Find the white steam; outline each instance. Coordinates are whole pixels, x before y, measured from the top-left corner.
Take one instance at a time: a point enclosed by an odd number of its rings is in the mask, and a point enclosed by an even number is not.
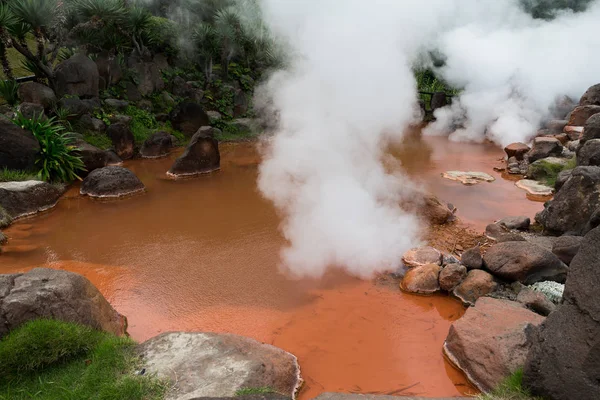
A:
[[[401,136],[403,131],[414,119],[416,88],[412,68],[426,60],[430,51],[438,51],[446,57],[446,65],[439,72],[448,82],[465,89],[452,107],[438,111],[438,123],[428,131],[440,133],[457,121],[465,127],[453,134],[456,139],[482,140],[486,134],[501,145],[528,138],[533,134],[558,95],[578,96],[597,79],[594,75],[600,70],[600,57],[596,51],[600,38],[591,28],[600,18],[600,1],[596,1],[585,14],[564,15],[550,22],[535,20],[520,9],[516,0],[262,0],[264,15],[273,33],[288,45],[293,55],[288,69],[274,73],[265,88],[279,114],[279,125],[260,170],[259,187],[265,197],[273,201],[284,218],[282,230],[290,245],[282,251],[283,264],[296,276],[320,276],[331,265],[342,266],[357,276],[368,277],[374,272],[395,267],[405,251],[417,243],[419,231],[416,217],[400,209],[401,202],[411,197],[411,185],[401,176],[387,172],[382,164],[386,142]]]

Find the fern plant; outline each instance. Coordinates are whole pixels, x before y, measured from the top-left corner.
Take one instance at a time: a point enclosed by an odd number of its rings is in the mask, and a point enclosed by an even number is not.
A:
[[[72,133],[65,132],[64,127],[56,122],[55,118],[46,119],[43,115],[34,116],[30,119],[26,118],[19,112],[13,120],[14,123],[24,129],[31,131],[38,141],[40,145],[41,149],[35,164],[39,167],[38,178],[45,181],[58,182],[71,182],[77,179],[82,180],[78,174],[81,171],[85,171],[85,166],[74,144],[74,138]]]

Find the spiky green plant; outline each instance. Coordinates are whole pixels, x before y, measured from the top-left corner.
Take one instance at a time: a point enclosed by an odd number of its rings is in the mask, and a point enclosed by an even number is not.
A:
[[[0,80],[0,95],[9,105],[14,106],[18,101],[18,90],[19,84],[14,80]]]
[[[72,133],[68,133],[64,131],[64,127],[56,122],[54,118],[46,119],[43,115],[35,116],[30,119],[26,118],[19,112],[13,121],[17,125],[32,132],[40,144],[41,150],[35,164],[39,167],[38,177],[44,181],[71,182],[77,179],[82,180],[78,174],[81,171],[85,171],[85,166],[81,158],[77,153],[77,149],[74,145],[74,138]]]
[[[17,23],[17,19],[8,5],[4,3],[0,3],[0,59],[5,77],[11,81],[13,78],[12,69],[8,59],[7,50],[7,45],[9,41],[9,33],[13,26]]]

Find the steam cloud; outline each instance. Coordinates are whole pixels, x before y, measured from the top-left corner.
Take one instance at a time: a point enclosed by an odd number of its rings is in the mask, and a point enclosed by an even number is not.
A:
[[[528,140],[549,113],[549,109],[559,95],[579,96],[586,88],[598,80],[600,36],[594,30],[600,15],[600,0],[592,1],[584,13],[545,10],[556,17],[551,20],[534,19],[518,0],[261,0],[266,22],[291,51],[290,68],[273,74],[264,88],[279,113],[278,126],[260,170],[259,187],[266,198],[272,200],[284,218],[282,230],[290,245],[282,251],[283,265],[297,276],[321,276],[329,266],[338,265],[361,277],[371,276],[374,272],[395,267],[404,252],[418,242],[419,229],[416,217],[400,209],[399,204],[411,196],[412,186],[404,177],[386,171],[382,164],[383,150],[387,142],[401,136],[404,129],[415,120],[416,88],[412,67],[434,66],[428,55],[433,51],[445,57],[445,65],[436,71],[449,83],[464,90],[452,106],[438,111],[436,123],[427,129],[427,133],[450,134],[452,139],[482,141],[486,136],[500,144]],[[456,124],[463,128],[451,132]]]

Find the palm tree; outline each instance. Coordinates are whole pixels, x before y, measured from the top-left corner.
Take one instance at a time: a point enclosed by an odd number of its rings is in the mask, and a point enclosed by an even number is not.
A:
[[[0,59],[5,77],[11,81],[13,78],[12,69],[7,56],[7,48],[10,47],[10,42],[11,42],[9,33],[12,27],[16,24],[17,20],[8,5],[4,3],[0,3]]]

